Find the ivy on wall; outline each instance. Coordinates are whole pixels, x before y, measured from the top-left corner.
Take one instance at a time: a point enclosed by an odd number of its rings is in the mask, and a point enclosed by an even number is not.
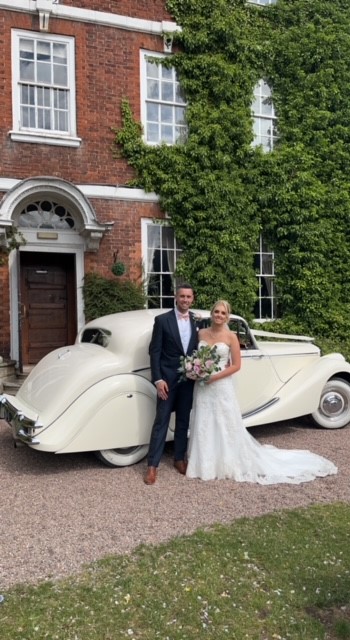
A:
[[[150,147],[141,142],[141,125],[135,121],[127,100],[122,103],[123,128],[116,132],[116,145],[135,169],[139,187],[159,193],[161,206],[169,214],[177,238],[184,250],[177,272],[192,283],[197,293],[197,306],[207,307],[220,296],[230,300],[235,312],[251,317],[257,294],[257,280],[252,263],[261,231],[275,255],[279,315],[318,333],[343,332],[348,322],[350,294],[350,28],[350,7],[347,0],[280,0],[274,5],[265,7],[249,4],[242,0],[168,0],[167,7],[183,30],[177,36],[178,51],[169,60],[176,68],[189,105],[187,115],[189,135],[184,145]],[[272,88],[278,123],[279,140],[271,154],[252,147],[253,134],[251,108],[254,87],[260,78],[266,79]]]

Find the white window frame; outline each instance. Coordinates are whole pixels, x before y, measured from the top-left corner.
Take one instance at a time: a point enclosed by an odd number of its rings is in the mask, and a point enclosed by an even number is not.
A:
[[[76,134],[76,104],[75,81],[75,41],[73,37],[55,35],[14,29],[12,32],[12,96],[13,118],[13,127],[10,134],[12,140],[22,142],[41,143],[53,145],[68,146],[79,147],[81,140]],[[63,43],[67,46],[68,62],[67,70],[68,74],[67,90],[68,94],[68,113],[69,123],[67,132],[63,132],[56,130],[49,130],[37,128],[25,127],[21,125],[21,92],[20,69],[19,65],[20,61],[19,51],[21,37],[34,41],[45,41],[59,43]],[[33,86],[38,86],[38,84],[33,84]]]
[[[268,83],[263,79],[261,79],[254,88],[254,97],[252,107],[252,113],[254,120],[254,135],[253,146],[262,146],[263,150],[267,152],[272,151],[275,143],[278,138],[277,129],[277,118],[272,99],[272,90]],[[258,109],[255,108],[258,103]]]
[[[262,235],[260,235],[259,242],[259,250],[255,253],[259,266],[255,276],[258,278],[258,299],[256,305],[256,320],[263,321],[276,319],[276,306],[274,262],[274,252],[269,250],[265,243]],[[270,313],[266,314],[266,301],[268,302],[270,309]]]
[[[148,288],[150,276],[153,273],[160,274],[160,280],[159,303],[159,308],[172,308],[174,305],[176,285],[180,284],[181,279],[177,279],[174,275],[176,268],[178,256],[182,251],[177,242],[174,233],[174,249],[172,254],[173,258],[173,263],[172,268],[165,271],[161,270],[154,272],[152,270],[152,265],[149,264],[149,258],[153,249],[148,242],[148,231],[152,225],[154,228],[155,226],[160,227],[160,231],[165,228],[173,230],[170,224],[163,220],[143,219],[141,231],[142,233],[142,257],[144,277],[145,294],[147,298],[147,306],[149,306],[148,302],[152,297],[149,293]],[[164,283],[164,278],[171,279],[172,283],[173,295],[166,294],[163,289]],[[161,249],[167,249],[164,245],[161,244]]]
[[[276,3],[278,1],[276,0],[247,0],[248,3],[263,6],[271,5]]]
[[[141,120],[143,127],[143,139],[145,143],[154,146],[162,144],[172,145],[181,143],[186,138],[187,132],[187,126],[181,124],[177,124],[175,120],[177,108],[186,110],[187,103],[175,100],[171,101],[162,100],[161,98],[157,99],[149,98],[147,94],[148,85],[147,80],[147,59],[152,58],[165,59],[167,55],[144,50],[140,50],[140,77],[141,81],[140,85],[141,105]],[[164,126],[172,130],[172,135],[171,140],[161,136],[161,119],[154,120],[154,124],[158,125],[159,133],[157,140],[150,140],[147,116],[147,104],[153,104],[166,109],[172,113],[172,121],[164,122]],[[183,137],[176,137],[176,131],[177,125],[183,132]],[[172,67],[172,72],[174,76],[174,83],[179,84],[176,74],[176,70]],[[159,68],[163,66],[160,63]]]

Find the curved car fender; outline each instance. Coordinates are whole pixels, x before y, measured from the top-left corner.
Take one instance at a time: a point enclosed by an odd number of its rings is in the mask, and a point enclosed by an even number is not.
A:
[[[142,376],[135,374],[122,374],[106,378],[98,382],[83,393],[48,427],[37,435],[41,444],[36,445],[36,449],[61,453],[76,452],[129,447],[148,443],[154,418],[156,405],[156,390],[152,383]]]
[[[339,353],[325,355],[302,369],[285,384],[279,390],[275,395],[276,401],[271,403],[260,411],[253,412],[244,417],[244,423],[246,427],[250,427],[293,418],[311,414],[318,408],[323,387],[330,378],[337,376],[344,378],[350,382],[350,365]]]

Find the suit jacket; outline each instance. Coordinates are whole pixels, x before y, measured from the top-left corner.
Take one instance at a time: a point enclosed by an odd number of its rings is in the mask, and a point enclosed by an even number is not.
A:
[[[186,353],[184,353],[177,322],[176,314],[174,308],[166,313],[156,316],[154,324],[151,342],[149,347],[152,379],[153,382],[161,379],[166,381],[170,385],[177,383],[179,376],[180,356],[190,354],[196,349],[198,342],[198,337],[197,330],[193,314],[190,311],[191,335]]]

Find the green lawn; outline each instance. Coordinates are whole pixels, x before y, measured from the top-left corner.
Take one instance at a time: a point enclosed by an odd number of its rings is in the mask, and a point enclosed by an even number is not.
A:
[[[56,583],[45,583],[34,586],[21,585],[4,594],[6,600],[0,607],[0,640],[56,640],[113,640],[125,638],[151,640],[198,640],[205,638],[239,640],[284,640],[334,640],[350,638],[350,505],[337,504],[281,512],[258,518],[236,520],[229,526],[216,526],[156,547],[141,546],[130,556],[111,557],[85,568],[84,573]]]

